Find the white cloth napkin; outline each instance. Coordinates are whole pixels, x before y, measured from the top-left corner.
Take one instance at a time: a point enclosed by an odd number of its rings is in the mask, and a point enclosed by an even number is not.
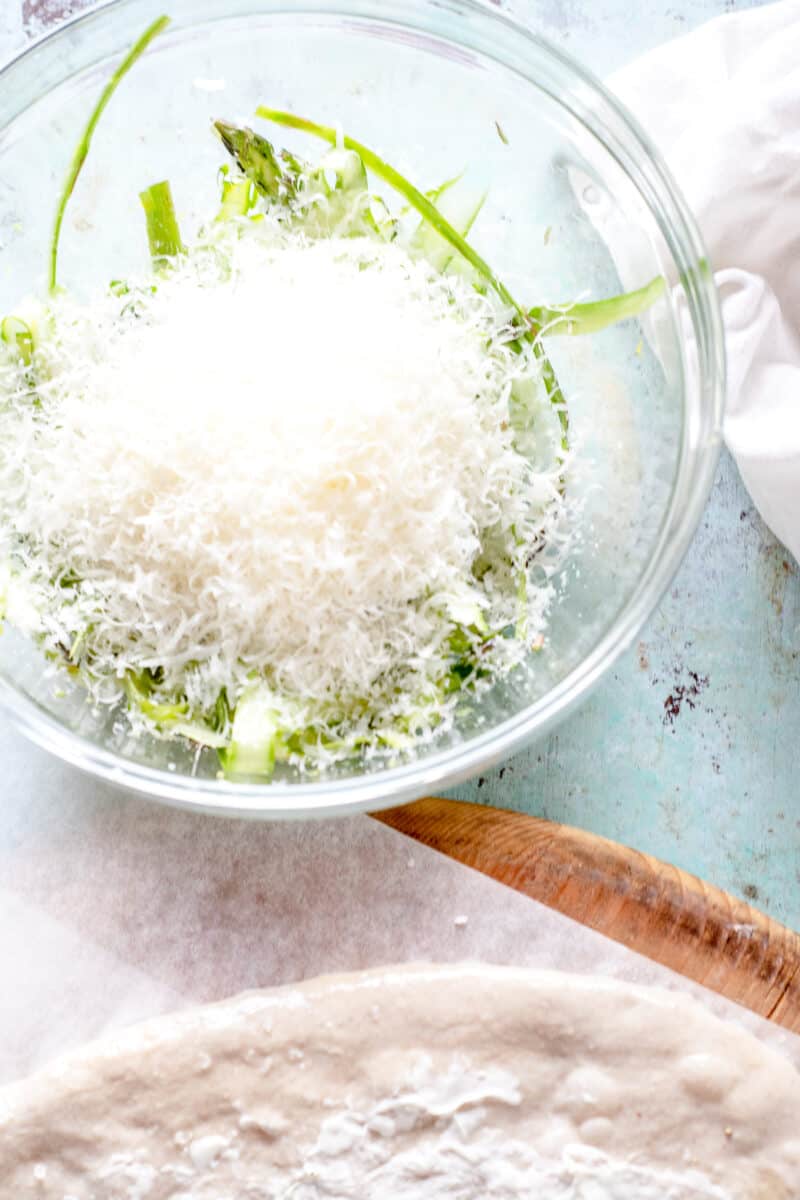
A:
[[[728,363],[728,390],[724,437],[757,508],[776,536],[800,559],[800,0],[785,1],[722,17],[641,57],[610,78],[609,86],[638,118],[666,159],[699,222],[721,294]]]

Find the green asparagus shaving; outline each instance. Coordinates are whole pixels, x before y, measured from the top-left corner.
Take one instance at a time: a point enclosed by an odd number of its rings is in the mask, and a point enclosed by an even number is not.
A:
[[[435,203],[440,214],[447,220],[460,236],[466,238],[473,226],[485,203],[488,191],[476,196],[464,196],[464,189],[456,187],[454,182],[440,192]],[[454,256],[452,245],[447,241],[423,219],[411,240],[410,249],[414,252],[420,252],[431,264],[444,273],[452,263]]]
[[[60,234],[66,208],[88,153],[93,135],[100,118],[122,79],[147,49],[150,44],[169,24],[169,17],[163,16],[152,23],[130,49],[106,85],[91,115],[74,154],[57,207],[50,248],[49,273],[49,289],[52,295],[57,289],[57,263]]]
[[[481,212],[489,194],[488,187],[475,201],[472,208],[467,217],[464,228],[464,236],[468,235]]]
[[[228,730],[232,718],[230,705],[226,689],[223,687],[220,692],[215,703],[212,722],[213,729],[217,732],[224,732]]]
[[[163,181],[152,185],[140,193],[140,200],[145,213],[150,251],[155,265],[163,265],[165,259],[174,257],[185,251],[181,238],[169,182]]]
[[[16,351],[22,361],[26,366],[30,365],[35,347],[34,335],[30,325],[22,319],[12,315],[4,318],[0,324],[0,336],[4,342]]]
[[[224,221],[247,215],[254,203],[254,185],[249,178],[231,180],[223,178],[222,183],[221,206],[216,218],[217,221]]]
[[[207,747],[220,751],[228,745],[229,739],[228,733],[197,720],[192,720],[189,715],[189,705],[187,701],[159,702],[152,699],[153,683],[152,677],[146,672],[138,675],[129,671],[124,678],[124,687],[129,703],[156,724],[169,730],[170,734],[184,737],[200,746]],[[80,651],[80,641],[83,635],[79,635],[75,642]],[[74,646],[70,656],[75,659]]]
[[[352,151],[334,151],[327,154],[319,165],[320,173],[330,172],[334,178],[334,191],[362,193],[367,191],[368,181],[364,163],[359,154]]]
[[[365,165],[358,154],[349,150],[332,150],[312,169],[306,173],[302,188],[310,194],[321,193],[327,198],[327,204],[321,209],[314,205],[306,211],[303,221],[311,236],[358,236],[369,233],[390,241],[395,231],[386,225],[386,214],[375,216],[372,211]]]
[[[444,181],[436,187],[427,190],[423,193],[431,203],[437,204],[441,197],[451,188],[461,181],[463,177],[463,173],[460,174]],[[398,213],[401,216],[405,216],[412,211],[413,206],[407,203],[399,208]]]
[[[425,192],[426,197],[434,204],[438,204],[439,200],[452,188],[461,181],[464,175],[460,174],[445,181],[436,187]],[[408,208],[406,208],[400,211],[408,211]]]
[[[398,230],[398,223],[381,196],[370,195],[368,208],[364,215],[365,219],[379,239],[390,243],[396,238]]]
[[[261,776],[268,777],[272,774],[276,761],[287,758],[288,750],[284,734],[284,722],[278,705],[269,688],[262,684],[256,684],[241,696],[234,712],[230,740],[225,747],[219,750],[220,761],[227,776]]]
[[[666,281],[663,276],[657,276],[644,286],[636,290],[598,301],[558,306],[539,306],[529,310],[529,315],[540,327],[544,335],[579,335],[597,332],[623,320],[637,316],[653,305],[665,293]]]
[[[546,392],[550,402],[556,410],[561,428],[561,449],[566,453],[569,448],[569,419],[566,401],[551,362],[544,348],[539,340],[534,340],[532,344],[533,352],[539,361],[542,377]],[[563,489],[563,480],[560,488]]]
[[[137,675],[129,671],[124,677],[124,687],[129,703],[137,708],[147,717],[159,725],[171,725],[180,720],[188,714],[189,707],[187,702],[165,703],[155,701],[150,698],[151,685],[146,675]]]

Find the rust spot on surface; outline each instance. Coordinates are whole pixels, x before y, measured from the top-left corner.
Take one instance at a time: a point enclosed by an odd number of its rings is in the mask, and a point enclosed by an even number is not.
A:
[[[674,726],[675,721],[680,715],[684,705],[693,710],[696,708],[696,701],[709,683],[709,676],[700,676],[697,672],[689,671],[688,676],[689,682],[685,684],[679,684],[675,686],[664,702],[664,712],[663,723],[667,726]]]
[[[23,26],[33,26],[33,31],[52,25],[80,11],[89,1],[85,0],[83,4],[69,0],[23,0],[22,9]]]
[[[782,618],[786,594],[787,582],[795,573],[795,568],[789,560],[783,557],[782,548],[778,543],[766,545],[763,551],[767,562],[769,571],[768,584],[768,599],[774,610],[777,617]]]

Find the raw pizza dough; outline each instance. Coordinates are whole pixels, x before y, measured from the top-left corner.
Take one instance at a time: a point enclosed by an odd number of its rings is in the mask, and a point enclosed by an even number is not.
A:
[[[0,1092],[0,1196],[41,1200],[614,1200],[792,1200],[800,1195],[800,1075],[790,1063],[742,1030],[719,1020],[685,996],[561,973],[469,965],[388,968],[240,996],[227,1002],[157,1019],[107,1038]]]

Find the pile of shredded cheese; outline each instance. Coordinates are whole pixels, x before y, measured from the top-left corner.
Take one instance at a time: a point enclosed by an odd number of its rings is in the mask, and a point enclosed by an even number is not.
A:
[[[534,357],[508,348],[507,315],[463,278],[444,276],[400,247],[360,237],[311,240],[268,220],[184,256],[176,268],[120,297],[108,292],[87,305],[63,296],[52,303],[36,355],[37,403],[24,400],[21,376],[12,388],[6,364],[0,413],[0,507],[8,554],[39,615],[39,631],[49,649],[86,648],[86,676],[98,699],[114,699],[125,671],[155,670],[198,711],[211,707],[223,686],[234,701],[259,672],[296,705],[297,720],[318,719],[321,705],[359,705],[370,721],[411,708],[447,670],[453,624],[479,611],[494,630],[518,619],[516,574],[557,503],[558,472],[539,474],[515,447],[508,417],[510,388],[518,377],[538,374]],[[541,632],[552,589],[528,587],[525,624],[529,643]]]

